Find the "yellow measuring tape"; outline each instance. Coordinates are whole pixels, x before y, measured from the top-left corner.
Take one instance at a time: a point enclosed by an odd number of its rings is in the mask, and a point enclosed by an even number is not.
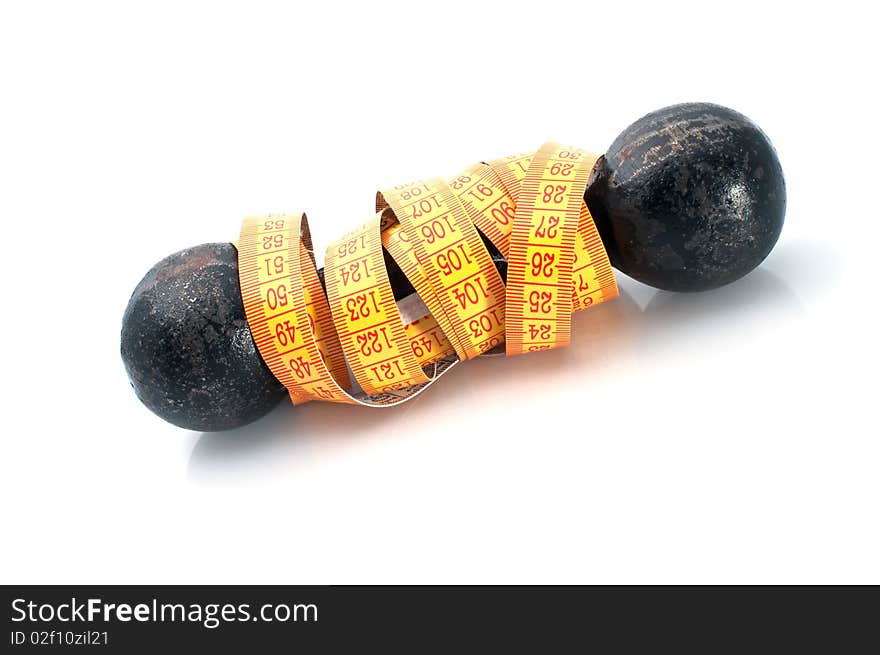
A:
[[[326,296],[318,276],[305,213],[245,218],[238,243],[240,282],[246,315],[259,352],[274,375],[287,387],[294,405],[314,399],[385,407],[409,400],[460,361],[505,347],[508,355],[560,347],[570,343],[571,312],[614,298],[618,292],[609,262],[583,197],[595,157],[575,148],[548,142],[537,151],[473,165],[452,179],[430,178],[377,192],[375,216],[327,248],[324,273]],[[384,263],[385,248],[415,288],[417,296],[395,300]],[[481,237],[481,233],[509,260],[506,287]]]

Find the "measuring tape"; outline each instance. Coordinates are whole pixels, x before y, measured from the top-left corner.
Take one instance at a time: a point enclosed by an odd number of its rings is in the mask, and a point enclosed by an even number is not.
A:
[[[270,370],[288,388],[293,404],[316,400],[387,407],[412,399],[460,361],[505,348],[509,355],[567,346],[570,340],[572,312],[611,299],[619,293],[605,250],[583,198],[595,157],[575,148],[547,142],[538,151],[476,164],[451,179],[432,178],[381,190],[376,197],[376,213],[368,222],[327,247],[323,290],[316,266],[305,213],[244,218],[238,243],[240,282],[245,311],[257,348]],[[396,302],[384,263],[383,250],[387,250],[418,294]],[[496,268],[481,236],[489,240],[509,261],[506,286]]]

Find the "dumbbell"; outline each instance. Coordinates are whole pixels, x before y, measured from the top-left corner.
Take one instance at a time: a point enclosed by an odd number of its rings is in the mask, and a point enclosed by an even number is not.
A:
[[[777,155],[767,136],[750,119],[726,107],[705,103],[687,103],[667,107],[643,116],[625,129],[593,167],[584,197],[613,267],[644,284],[675,292],[703,292],[731,283],[757,267],[775,246],[783,225],[786,203],[785,182]],[[131,383],[139,399],[159,417],[188,430],[213,431],[238,427],[258,419],[286,397],[287,391],[264,363],[255,344],[244,311],[238,276],[238,252],[232,243],[209,243],[182,250],[158,262],[136,286],[123,317],[120,352]],[[394,296],[398,301],[415,291],[393,259],[384,255]],[[483,240],[504,279],[508,263],[489,240]]]

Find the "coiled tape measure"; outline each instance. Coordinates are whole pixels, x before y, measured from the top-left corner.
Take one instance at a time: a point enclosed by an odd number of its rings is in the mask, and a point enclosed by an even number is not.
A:
[[[328,247],[325,260],[325,296],[318,275],[305,213],[245,218],[238,243],[240,284],[246,315],[258,350],[273,374],[285,385],[294,404],[317,400],[386,407],[411,399],[460,361],[505,348],[508,356],[569,345],[572,313],[615,297],[618,291],[608,258],[583,197],[596,157],[577,149],[549,142],[535,152],[472,165],[453,179],[431,178],[377,192],[375,216]],[[415,288],[418,298],[395,301],[383,259],[385,248]],[[509,261],[506,287],[480,237],[481,231]]]

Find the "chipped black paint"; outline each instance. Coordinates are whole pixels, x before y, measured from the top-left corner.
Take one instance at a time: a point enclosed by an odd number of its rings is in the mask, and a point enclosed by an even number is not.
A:
[[[700,291],[715,288],[740,278],[760,264],[776,243],[783,224],[786,201],[784,179],[777,155],[764,133],[744,115],[720,106],[702,103],[689,103],[668,107],[644,116],[621,133],[595,167],[585,197],[614,266],[631,277],[655,287],[676,291]]]
[[[183,428],[202,431],[225,430],[246,424],[265,414],[287,395],[284,387],[273,376],[258,353],[246,320],[239,286],[237,252],[233,244],[215,244],[196,246],[171,255],[154,266],[136,287],[124,314],[121,337],[121,353],[131,384],[140,400],[158,416]]]

